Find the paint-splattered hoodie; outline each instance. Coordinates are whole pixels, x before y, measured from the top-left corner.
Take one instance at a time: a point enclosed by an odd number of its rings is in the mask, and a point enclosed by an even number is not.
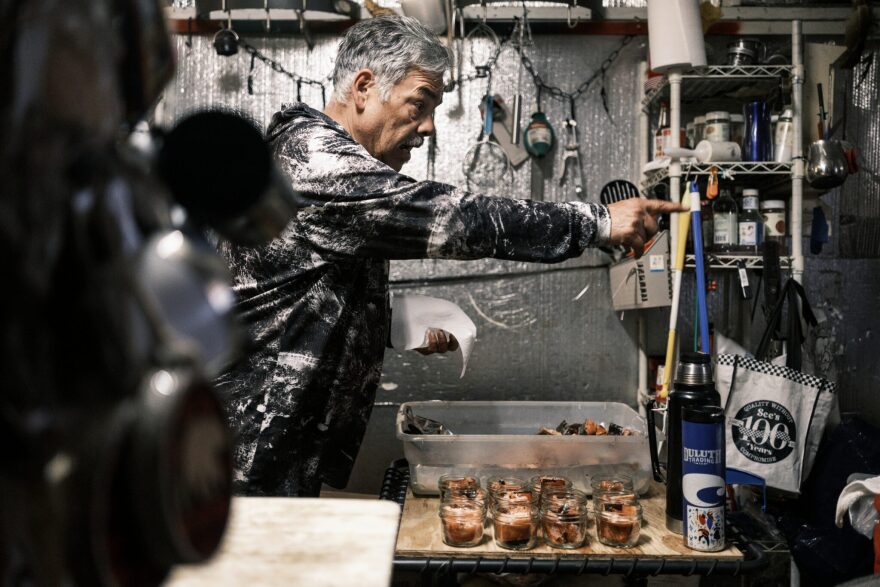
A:
[[[236,486],[240,493],[278,495],[317,495],[322,481],[339,488],[346,486],[373,404],[389,333],[390,315],[388,291],[389,260],[422,258],[475,259],[484,257],[552,263],[579,255],[584,249],[608,239],[611,223],[605,206],[578,202],[549,203],[479,195],[435,181],[417,181],[376,160],[335,121],[301,103],[275,114],[266,134],[279,166],[297,192],[300,213],[279,238],[262,248],[245,248],[223,243],[220,248],[233,270],[240,314],[248,325],[254,345],[248,357],[218,380],[238,435],[236,454]]]

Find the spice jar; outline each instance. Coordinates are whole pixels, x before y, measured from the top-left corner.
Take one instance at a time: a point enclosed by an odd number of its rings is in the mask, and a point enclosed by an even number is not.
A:
[[[730,141],[730,116],[729,112],[723,111],[713,111],[706,114],[705,124],[703,138],[708,141],[713,142],[726,142]]]
[[[543,494],[541,509],[541,526],[543,539],[545,543],[552,547],[564,549],[576,549],[586,542],[588,525],[587,497],[583,492],[573,489],[561,491],[549,490]]]
[[[760,203],[760,213],[763,219],[764,231],[764,242],[778,242],[780,252],[784,252],[787,229],[786,224],[786,209],[784,200],[766,200]]]
[[[441,502],[439,514],[441,521],[441,525],[443,541],[448,545],[456,547],[472,547],[482,543],[483,529],[486,518],[486,500],[474,499],[455,495]]]
[[[530,483],[530,488],[536,495],[540,506],[541,495],[543,491],[558,490],[563,490],[572,488],[572,482],[567,478],[562,476],[548,475],[539,475],[531,478]]]
[[[480,487],[479,481],[475,476],[469,475],[442,475],[439,480],[438,485],[441,500],[443,499],[447,491],[452,489],[457,490],[474,490]]]
[[[530,490],[522,490],[498,494],[492,508],[493,529],[495,542],[499,547],[512,550],[527,550],[534,546],[537,538],[540,516],[537,503],[538,496]]]

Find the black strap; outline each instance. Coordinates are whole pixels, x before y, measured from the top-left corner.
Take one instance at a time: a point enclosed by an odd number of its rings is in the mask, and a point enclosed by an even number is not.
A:
[[[805,338],[800,319],[797,313],[798,297],[801,301],[801,312],[804,318],[810,326],[817,326],[817,321],[812,311],[803,286],[794,279],[789,279],[785,284],[775,306],[768,317],[767,326],[760,341],[756,355],[757,360],[766,360],[771,337],[775,331],[779,330],[784,306],[787,300],[789,305],[786,366],[799,371],[802,366],[802,345]]]

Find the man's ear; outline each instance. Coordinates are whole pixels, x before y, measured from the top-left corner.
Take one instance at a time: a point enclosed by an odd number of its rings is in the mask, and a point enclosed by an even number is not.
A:
[[[364,68],[358,71],[355,75],[352,83],[351,94],[353,102],[358,110],[362,110],[365,108],[369,92],[374,91],[376,86],[375,81],[375,76],[372,70]]]

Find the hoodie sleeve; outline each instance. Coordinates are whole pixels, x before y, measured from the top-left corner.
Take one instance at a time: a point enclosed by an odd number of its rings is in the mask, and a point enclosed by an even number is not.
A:
[[[302,117],[285,126],[272,141],[277,160],[296,191],[300,209],[293,232],[324,252],[344,256],[380,257],[390,259],[428,258],[469,259],[488,257],[519,261],[556,262],[577,256],[587,247],[605,243],[610,235],[610,216],[604,206],[579,202],[551,203],[474,194],[446,184],[432,181],[418,181],[397,172],[373,157],[338,126],[329,121]]]

